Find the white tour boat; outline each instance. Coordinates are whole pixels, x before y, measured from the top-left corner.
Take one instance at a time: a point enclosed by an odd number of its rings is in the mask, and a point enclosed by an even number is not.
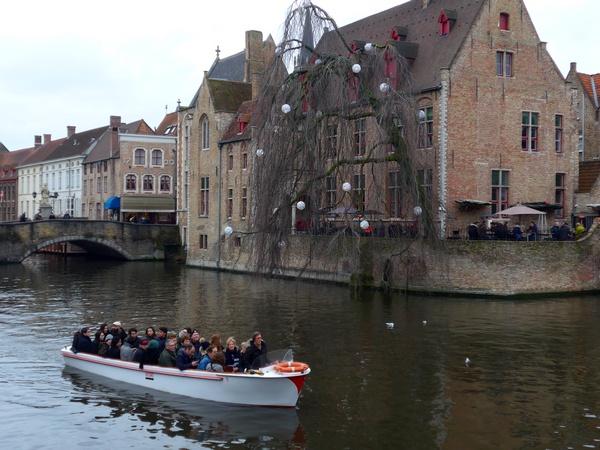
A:
[[[107,358],[92,354],[71,351],[71,347],[66,347],[61,350],[66,366],[127,383],[164,392],[217,402],[242,405],[285,407],[295,407],[306,378],[311,371],[307,364],[296,362],[285,362],[270,365],[252,373],[216,373],[193,369],[182,371],[176,368],[167,368],[145,364],[143,369],[139,369],[139,363]]]

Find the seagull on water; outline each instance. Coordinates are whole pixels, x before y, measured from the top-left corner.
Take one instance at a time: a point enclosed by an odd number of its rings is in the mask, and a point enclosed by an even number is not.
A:
[[[471,360],[467,357],[466,356],[465,362],[465,366],[469,366],[471,362]]]
[[[395,324],[392,322],[388,322],[386,323],[385,324],[388,329],[393,329]]]

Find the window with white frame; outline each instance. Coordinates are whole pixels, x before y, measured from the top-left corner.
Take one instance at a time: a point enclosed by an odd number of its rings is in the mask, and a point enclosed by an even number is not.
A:
[[[134,151],[134,165],[141,166],[145,166],[146,164],[146,153],[145,149],[139,148]]]
[[[161,175],[160,180],[160,191],[163,192],[170,192],[171,188],[171,177],[167,175]]]
[[[151,156],[152,160],[152,166],[156,166],[161,167],[163,166],[163,151],[159,149],[153,149],[152,152]]]
[[[154,190],[154,176],[152,175],[144,175],[143,178],[143,185],[142,187],[144,192],[153,192]]]

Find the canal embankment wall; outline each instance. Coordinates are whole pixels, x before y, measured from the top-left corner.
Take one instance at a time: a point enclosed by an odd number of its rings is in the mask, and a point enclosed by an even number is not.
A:
[[[374,238],[341,238],[334,241],[330,238],[304,235],[291,236],[282,253],[282,270],[276,270],[274,275],[346,284],[356,286],[445,295],[512,297],[521,296],[525,297],[600,292],[600,231],[595,224],[586,237],[578,241],[558,242],[553,241],[533,242],[450,240],[434,242],[426,240]],[[248,239],[242,247],[223,244],[220,261],[187,261],[188,265],[223,270],[254,273],[252,240]]]

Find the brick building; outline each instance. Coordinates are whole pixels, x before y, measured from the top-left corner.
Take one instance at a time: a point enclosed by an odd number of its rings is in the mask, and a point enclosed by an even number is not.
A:
[[[100,220],[112,219],[117,220],[140,220],[144,219],[152,223],[175,223],[174,183],[175,167],[174,158],[175,138],[171,136],[156,136],[151,128],[143,119],[126,124],[121,122],[121,116],[110,116],[110,126],[105,128],[95,147],[87,154],[83,166],[83,197],[82,206],[85,216],[91,219]]]
[[[542,208],[556,218],[570,218],[577,179],[576,111],[573,84],[564,79],[538,35],[522,0],[413,0],[341,28],[340,33],[360,51],[365,43],[394,44],[409,63],[419,115],[419,154],[416,159],[417,178],[424,192],[430,193],[442,237],[462,233],[468,223],[520,203]],[[316,50],[332,53],[344,51],[336,35],[330,32],[324,36]],[[386,220],[411,219],[413,207],[389,215],[393,208],[388,205]],[[365,197],[369,203],[376,193],[368,193],[370,183],[367,179]],[[366,124],[367,141],[371,125]],[[391,166],[386,169],[391,173],[396,169]]]
[[[223,176],[227,177],[229,160],[224,153],[230,150],[220,143],[235,118],[241,105],[255,98],[258,93],[264,69],[274,55],[275,45],[270,35],[265,41],[260,31],[246,31],[245,50],[225,58],[217,57],[210,70],[204,73],[203,81],[188,107],[178,109],[178,150],[177,154],[178,168],[178,222],[181,228],[181,234],[187,253],[187,262],[191,264],[218,266],[220,260],[222,231],[228,220],[226,216],[229,188],[225,186]]]
[[[578,139],[580,161],[600,160],[600,74],[595,74],[591,75],[578,72],[576,63],[572,63],[567,78],[578,90],[577,112],[578,120]]]
[[[14,221],[18,219],[18,173],[17,169],[18,165],[30,155],[34,148],[23,149],[10,152],[0,144],[0,222]]]

